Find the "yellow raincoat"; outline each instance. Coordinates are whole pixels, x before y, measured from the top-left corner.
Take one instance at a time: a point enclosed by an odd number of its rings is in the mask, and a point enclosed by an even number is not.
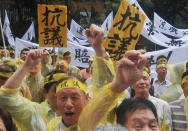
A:
[[[94,59],[93,63],[92,64],[93,68],[92,73],[93,84],[92,84],[94,88],[98,88],[97,89],[108,83],[112,81],[115,76],[115,70],[113,62],[110,58],[107,57],[105,58],[95,56]]]
[[[31,102],[31,101],[19,95],[19,88],[14,89],[1,87],[0,90],[0,105],[10,112],[12,116],[15,121],[17,126],[20,130],[21,131],[47,131],[46,126],[48,122],[50,117],[53,118],[53,116],[48,112],[50,107],[49,108],[48,104],[41,104],[41,105],[35,102]]]
[[[168,103],[176,100],[180,97],[183,93],[181,86],[181,76],[185,70],[185,63],[180,63],[172,65],[168,65],[168,67],[167,67],[170,74],[170,78],[169,78],[172,84],[165,92],[161,97],[160,95],[160,98],[168,102]]]
[[[111,99],[110,100],[109,91],[111,90],[108,90],[107,86],[103,86],[106,84],[112,81],[115,75],[114,65],[110,58],[103,58],[95,56],[94,59],[93,63],[92,80],[93,82],[90,89],[95,97],[96,94],[98,95],[96,97],[100,98],[102,99],[98,99],[100,103],[100,100],[104,100],[105,101],[104,103],[109,101],[108,105],[112,105],[111,100],[115,98],[113,95]],[[94,113],[93,110],[103,107],[105,105],[100,105],[102,106],[98,107],[98,104],[95,104],[96,100],[94,103],[90,103],[89,101],[89,104],[86,109],[84,108],[80,117],[81,117],[78,123],[82,125],[89,126],[82,129],[84,130],[81,131],[91,131],[88,129],[92,129],[89,127],[95,127],[99,122],[103,123],[114,121],[114,114],[111,110],[115,107],[117,102],[113,102],[115,103],[111,108],[107,106],[108,109],[110,113],[105,112],[103,115],[104,111],[101,115],[97,113]],[[72,128],[74,128],[74,130],[79,131],[81,130],[78,125],[74,125],[70,127],[66,127],[62,122],[62,118],[60,117],[59,117],[50,121],[50,122],[48,125],[48,131],[71,131]],[[96,114],[96,116],[92,116],[93,119],[93,117],[97,118],[97,119],[89,121],[88,122],[81,118],[84,118],[88,116],[86,115],[94,115]],[[99,96],[98,93],[100,93],[101,92],[106,92],[105,95]],[[92,112],[90,112],[90,109],[93,109]]]
[[[83,130],[81,131],[90,131],[94,129],[100,122],[104,123],[103,117],[104,118],[108,120],[106,121],[109,122],[113,122],[109,119],[107,119],[110,114],[111,114],[112,109],[115,108],[122,99],[125,98],[125,95],[123,94],[114,93],[109,87],[109,85],[106,85],[102,87],[102,85],[106,84],[112,81],[115,75],[115,71],[113,62],[109,58],[105,58],[95,57],[93,64],[94,68],[93,73],[93,81],[94,81],[93,85],[96,85],[93,87],[96,87],[93,93],[94,93],[94,97],[83,110],[78,123],[79,123],[79,127]],[[165,123],[161,123],[160,127],[162,130],[163,131],[168,131],[169,129],[169,125],[166,124],[168,123],[163,122]],[[111,115],[114,117],[116,116]]]
[[[48,125],[48,131],[93,131],[99,123],[100,122],[102,121],[103,122],[102,118],[107,115],[110,110],[115,107],[118,100],[118,96],[120,96],[122,95],[118,93],[114,93],[109,87],[109,85],[106,85],[102,87],[100,92],[98,92],[98,93],[93,100],[91,100],[88,104],[83,110],[81,114],[77,125],[74,125],[70,127],[67,127],[63,124],[62,119],[61,117],[58,117],[51,120]]]
[[[24,81],[29,87],[30,92],[32,97],[32,101],[34,102],[38,102],[39,103],[43,101],[44,99],[43,94],[44,78],[41,74],[42,73],[38,73],[38,74],[34,76],[32,75],[27,75],[24,80]]]
[[[82,131],[91,131],[96,128],[96,127],[101,121],[103,117],[107,115],[109,111],[115,107],[118,102],[118,96],[122,96],[120,94],[116,93],[113,92],[109,87],[109,85],[105,85],[107,86],[102,87],[101,91],[93,98],[83,110],[81,115],[79,119],[79,126],[81,130]]]

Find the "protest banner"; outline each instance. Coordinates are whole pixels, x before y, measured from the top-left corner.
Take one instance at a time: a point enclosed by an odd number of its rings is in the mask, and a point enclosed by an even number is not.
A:
[[[39,4],[38,7],[38,25],[39,43],[40,47],[66,47],[67,45],[67,7],[63,5],[49,5]]]
[[[129,50],[134,49],[138,39],[143,26],[144,25],[145,15],[138,10],[127,2],[126,0],[122,0],[119,8],[113,22],[108,34],[103,43],[104,45],[104,46],[109,53],[112,59],[117,60],[121,59],[126,50]]]

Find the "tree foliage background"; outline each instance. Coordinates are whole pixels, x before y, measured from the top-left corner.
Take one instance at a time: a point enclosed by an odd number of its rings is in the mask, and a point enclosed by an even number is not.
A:
[[[188,0],[140,0],[139,2],[141,6],[145,11],[150,19],[152,20],[153,18],[153,13],[156,12],[165,20],[167,21],[174,26],[178,28],[183,28],[181,29],[188,28]]]

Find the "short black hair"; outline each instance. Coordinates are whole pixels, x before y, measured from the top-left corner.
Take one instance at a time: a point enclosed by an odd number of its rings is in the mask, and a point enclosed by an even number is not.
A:
[[[48,94],[49,89],[55,86],[56,86],[57,82],[55,81],[53,82],[51,82],[44,84],[44,92],[45,90]],[[50,77],[48,79],[49,82],[53,77],[53,75],[57,73],[62,73],[58,70],[53,70],[51,71],[44,76],[46,77],[50,75]]]
[[[57,82],[50,82],[52,83],[48,83],[44,85],[44,90],[47,94],[48,93],[50,89],[54,87],[55,89]]]
[[[70,51],[66,51],[63,55],[64,56],[70,56],[71,54],[71,52]]]
[[[153,103],[150,101],[146,99],[136,98],[130,98],[128,99],[124,99],[120,105],[114,110],[116,110],[117,122],[119,124],[123,126],[124,126],[125,122],[126,124],[128,119],[127,117],[129,116],[127,116],[129,112],[133,112],[137,110],[143,109],[147,109],[152,111],[158,123],[158,118],[156,109]]]
[[[161,55],[157,57],[157,61],[162,58],[166,59],[167,61],[167,57],[163,55]]]
[[[20,55],[21,54],[25,51],[30,51],[30,49],[28,48],[24,48],[20,51]]]

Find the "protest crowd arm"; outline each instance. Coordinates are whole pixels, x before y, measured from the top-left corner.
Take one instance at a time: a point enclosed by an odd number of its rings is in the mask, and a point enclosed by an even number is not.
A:
[[[116,76],[112,82],[102,87],[101,91],[97,93],[94,97],[87,105],[82,112],[82,113],[79,119],[79,127],[80,127],[82,131],[87,131],[92,130],[98,125],[100,121],[112,107],[116,101],[118,97],[125,89],[134,83],[139,79],[141,78],[143,66],[145,64],[146,60],[146,58],[138,51],[133,51],[135,50],[131,51],[127,51],[124,58],[121,59],[117,64]],[[138,63],[136,63],[135,59],[136,59]],[[133,59],[134,57],[134,63],[133,61],[132,57]]]
[[[44,54],[41,51],[37,50],[36,51],[32,51],[28,56],[25,62],[6,82],[0,89],[0,105],[4,107],[6,110],[10,112],[16,123],[19,129],[21,129],[21,131],[27,131],[28,129],[31,131],[47,130],[46,129],[46,125],[43,120],[40,114],[39,113],[39,104],[32,102],[26,98],[20,96],[19,92],[19,88],[21,85],[22,81],[29,70],[30,67],[36,64],[40,61],[40,56],[41,58]]]

